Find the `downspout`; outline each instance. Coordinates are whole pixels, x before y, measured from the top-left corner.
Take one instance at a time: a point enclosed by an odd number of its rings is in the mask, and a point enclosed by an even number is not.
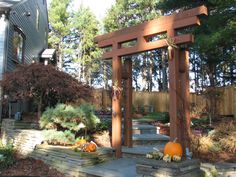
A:
[[[3,76],[3,75],[6,71],[7,65],[6,67],[7,63],[7,45],[8,41],[7,38],[8,34],[9,22],[6,16],[7,12],[6,12],[0,15],[0,23],[1,29],[0,34],[3,35],[3,47],[2,51],[3,55],[2,61],[0,61],[0,65],[2,72],[0,74],[0,80],[2,80]],[[2,120],[2,108],[3,92],[2,88],[0,85],[0,123]]]

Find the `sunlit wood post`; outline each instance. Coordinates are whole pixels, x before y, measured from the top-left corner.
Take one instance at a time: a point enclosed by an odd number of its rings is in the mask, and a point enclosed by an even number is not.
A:
[[[178,106],[179,104],[179,92],[180,88],[179,77],[179,49],[169,45],[168,47],[169,65],[169,93],[170,97],[169,101],[169,105],[170,125],[170,136],[171,140],[175,140],[173,139],[177,138],[179,143],[180,141],[181,143],[181,133],[180,129],[181,125],[179,110]],[[169,29],[167,32],[169,39],[173,39],[175,35],[175,33],[174,29]]]
[[[127,78],[125,81],[126,88],[125,107],[125,119],[124,124],[125,140],[124,144],[129,147],[131,147],[133,146],[132,139],[132,104],[132,60],[130,59],[126,59],[124,62],[124,66],[126,71],[127,77]]]
[[[112,59],[112,81],[113,85],[112,106],[112,146],[115,150],[116,157],[119,158],[122,156],[121,147],[121,142],[122,144],[121,138],[122,140],[121,125],[122,118],[121,109],[121,101],[122,93],[113,93],[117,91],[113,88],[116,87],[121,88],[121,74],[122,68],[121,57],[115,56]]]
[[[190,144],[190,108],[189,101],[190,97],[189,78],[189,51],[185,49],[181,49],[179,55],[179,68],[180,88],[180,106],[182,106],[182,110],[181,108],[182,114],[181,113],[183,122],[181,123],[182,137],[182,145],[184,149],[187,147],[189,148]]]

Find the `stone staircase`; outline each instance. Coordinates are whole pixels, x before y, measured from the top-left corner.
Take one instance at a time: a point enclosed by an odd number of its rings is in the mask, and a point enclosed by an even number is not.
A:
[[[122,147],[123,156],[126,157],[131,157],[136,158],[143,157],[147,154],[146,153],[153,151],[153,148],[162,149],[163,149],[165,144],[169,141],[169,136],[159,134],[159,129],[155,126],[151,125],[141,122],[133,121],[133,147],[131,148],[126,147]]]
[[[19,121],[15,121],[13,127],[15,129],[39,129],[39,124],[37,123],[27,122]]]

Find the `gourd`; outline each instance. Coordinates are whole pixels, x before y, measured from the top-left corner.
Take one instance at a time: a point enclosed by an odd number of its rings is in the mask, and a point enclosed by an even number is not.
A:
[[[92,142],[86,144],[83,149],[84,152],[95,152],[97,148],[97,146],[94,142],[90,141]]]
[[[175,154],[172,158],[172,160],[176,162],[180,162],[181,161],[181,157],[176,155]]]
[[[180,143],[176,143],[177,138],[175,138],[175,139],[172,143],[171,141],[166,144],[164,148],[164,155],[168,155],[172,157],[175,156],[179,156],[181,158],[183,154],[183,150],[181,145]]]
[[[167,154],[163,157],[163,160],[166,162],[171,162],[171,156]]]
[[[87,141],[86,140],[82,138],[83,139],[81,139],[75,143],[77,144],[75,145],[83,145],[87,143]]]

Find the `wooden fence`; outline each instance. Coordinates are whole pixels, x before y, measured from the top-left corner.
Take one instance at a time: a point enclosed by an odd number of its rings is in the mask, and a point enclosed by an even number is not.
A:
[[[217,111],[218,114],[223,115],[234,115],[235,118],[236,116],[236,87],[230,86],[231,87],[226,87],[218,88],[216,89],[219,94],[219,95],[218,99],[213,99],[210,97],[212,96],[201,95],[193,93],[190,94],[190,98],[191,112],[196,114],[205,110],[203,109],[209,109],[210,105],[211,105],[209,100],[211,99],[215,103]],[[142,107],[146,109],[152,109],[157,112],[168,112],[169,110],[169,96],[168,92],[138,92],[134,91],[133,94],[133,105],[136,109],[140,107]],[[97,109],[111,107],[111,92],[106,90],[95,90],[94,92],[95,104]]]

